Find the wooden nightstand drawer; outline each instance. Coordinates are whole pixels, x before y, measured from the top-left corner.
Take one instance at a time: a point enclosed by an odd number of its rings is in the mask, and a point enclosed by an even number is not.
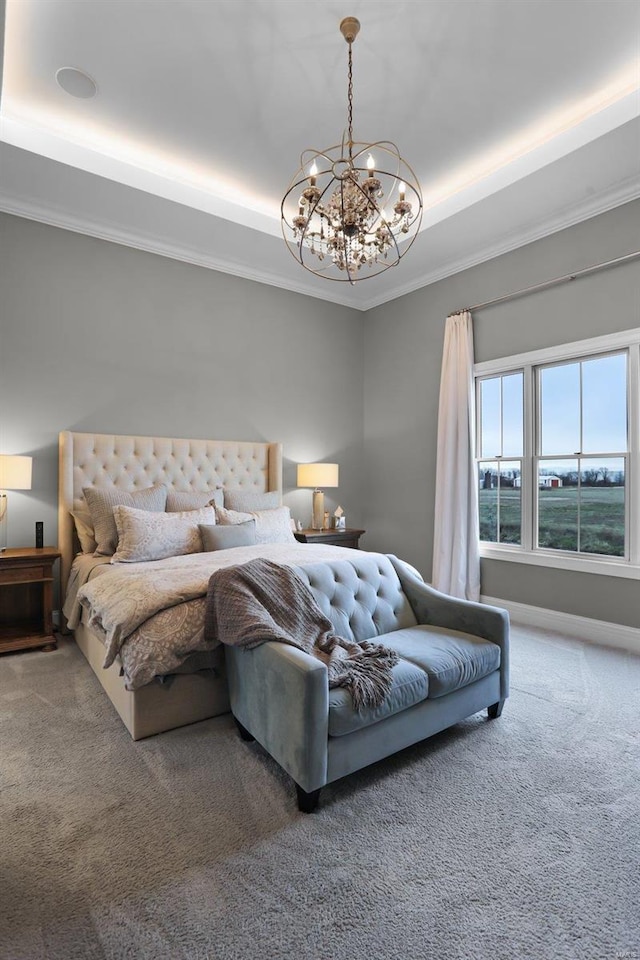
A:
[[[0,570],[0,585],[6,584],[19,583],[26,583],[48,579],[45,569],[42,567],[19,567],[16,569]]]
[[[359,549],[359,539],[366,531],[361,529],[345,528],[347,529],[316,530],[310,529],[299,531],[295,531],[294,536],[299,542],[306,543],[323,543],[347,547],[355,549]]]

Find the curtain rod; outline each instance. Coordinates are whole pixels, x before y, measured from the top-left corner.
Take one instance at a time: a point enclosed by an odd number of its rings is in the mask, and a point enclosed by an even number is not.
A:
[[[604,262],[599,263],[575,272],[530,286],[503,296],[467,307],[457,312],[473,311],[481,309],[522,296],[535,291],[545,289],[563,282],[571,281],[596,271],[610,267],[640,257],[640,249],[632,253]]]

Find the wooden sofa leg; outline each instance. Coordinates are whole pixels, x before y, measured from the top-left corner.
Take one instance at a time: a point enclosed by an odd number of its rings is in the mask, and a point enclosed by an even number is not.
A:
[[[240,723],[238,719],[234,717],[234,720],[240,735],[241,739],[244,741],[251,742],[255,740],[252,734]]]
[[[491,705],[487,708],[488,714],[489,719],[496,719],[501,715],[505,701],[503,700]]]
[[[320,793],[321,792],[320,788],[310,792],[306,792],[297,784],[295,784],[299,811],[305,813],[310,813],[314,812],[318,805]]]

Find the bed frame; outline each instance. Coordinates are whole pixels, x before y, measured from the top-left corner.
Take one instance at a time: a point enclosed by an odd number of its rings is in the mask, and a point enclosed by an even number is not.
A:
[[[61,552],[61,584],[64,597],[72,561],[79,548],[71,512],[84,506],[83,487],[116,485],[130,492],[160,482],[173,490],[200,492],[212,490],[217,486],[262,492],[277,491],[282,495],[282,445],[278,443],[160,438],[65,432],[59,436],[59,548]],[[94,633],[82,622],[75,632],[75,639],[134,740],[145,737],[227,712],[229,708],[223,652],[219,656],[219,669],[174,675],[167,684],[154,682],[136,691],[126,690],[118,661],[106,670],[102,668],[105,647]]]

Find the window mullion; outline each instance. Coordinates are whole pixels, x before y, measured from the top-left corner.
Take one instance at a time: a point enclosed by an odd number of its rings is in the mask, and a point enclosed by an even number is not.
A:
[[[535,452],[535,411],[536,403],[535,376],[533,367],[529,365],[523,369],[523,389],[524,393],[523,418],[523,458],[521,470],[521,490],[522,504],[521,508],[522,526],[522,544],[525,549],[532,550],[535,546],[534,533],[537,521],[535,516],[536,506],[534,500],[536,487],[535,482],[535,471],[536,467]]]
[[[581,516],[582,494],[582,457],[578,455],[577,460],[578,478],[577,493],[577,554],[581,554]]]
[[[577,506],[577,553],[581,554],[582,538],[581,520],[582,500],[582,457],[584,446],[583,391],[583,370],[584,364],[581,360],[579,364],[579,429],[577,457],[578,477]]]
[[[499,449],[497,453],[497,480],[496,503],[496,542],[501,543],[501,503],[502,487],[501,458],[503,454],[504,442],[504,378],[502,375],[499,380],[500,385],[499,444]]]
[[[496,501],[496,542],[501,543],[501,515],[500,517],[501,509],[501,462],[498,458],[497,463],[497,478]]]
[[[632,563],[640,565],[640,343],[635,343],[630,346],[628,354],[628,458],[625,467],[627,522],[627,532],[629,539],[629,558]]]

